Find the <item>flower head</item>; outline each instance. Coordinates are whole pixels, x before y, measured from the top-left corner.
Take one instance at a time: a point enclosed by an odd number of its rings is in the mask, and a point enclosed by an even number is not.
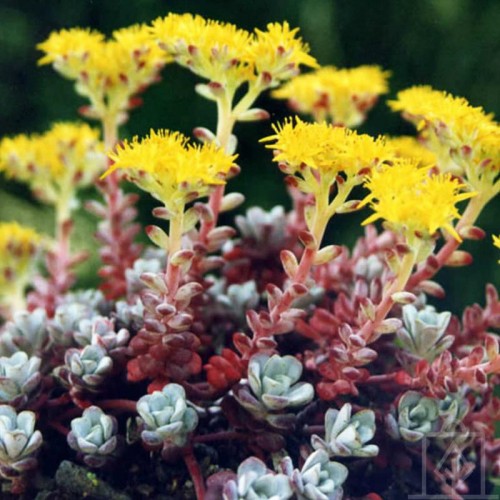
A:
[[[436,154],[423,145],[420,141],[413,137],[409,136],[402,136],[398,137],[394,137],[386,139],[388,146],[393,148],[396,157],[405,158],[409,158],[417,160],[419,166],[432,166],[436,165],[438,160]]]
[[[0,143],[0,171],[4,171],[6,175],[20,181],[28,183],[36,197],[47,203],[64,205],[63,215],[67,217],[69,209],[77,203],[73,190],[89,185],[103,169],[105,164],[105,159],[98,131],[84,124],[61,122],[53,125],[51,129],[45,133],[40,135],[35,134],[31,136],[21,135],[11,138],[4,138]]]
[[[123,169],[130,180],[159,200],[173,213],[179,213],[187,202],[208,194],[212,186],[225,183],[225,177],[231,168],[236,157],[227,155],[213,143],[194,146],[188,143],[188,139],[180,133],[163,130],[156,132],[151,130],[150,135],[140,141],[136,136],[131,143],[126,141],[109,157],[115,162],[103,175],[107,175],[116,169]]]
[[[23,295],[24,289],[28,283],[32,271],[34,266],[35,255],[41,243],[41,236],[31,228],[24,227],[15,222],[0,223],[0,303],[6,302],[10,304],[11,300]]]
[[[364,121],[367,113],[377,101],[379,95],[388,92],[387,80],[390,73],[382,70],[377,66],[362,66],[350,69],[338,69],[327,65],[314,72],[297,76],[273,93],[273,97],[288,100],[290,107],[298,112],[312,115],[317,122],[325,120],[348,127],[356,127]]]
[[[370,194],[363,200],[363,204],[370,204],[375,213],[366,219],[362,224],[367,224],[381,218],[385,220],[396,231],[404,235],[410,241],[416,236],[421,238],[428,239],[439,229],[444,229],[460,242],[460,237],[452,225],[452,220],[461,217],[455,205],[460,201],[472,197],[473,193],[464,193],[459,191],[465,186],[448,174],[429,175],[427,168],[418,166],[417,161],[410,159],[399,159],[390,165],[383,165],[373,171],[366,181],[365,186],[370,190]]]
[[[500,169],[500,128],[491,114],[486,114],[482,108],[471,106],[465,98],[453,96],[445,92],[435,90],[428,86],[415,86],[398,93],[397,99],[388,103],[394,111],[401,111],[405,117],[416,125],[422,138],[431,151],[435,152],[438,157],[438,164],[442,172],[449,172],[463,177],[473,190],[486,192],[490,198],[499,192],[500,186],[497,180]]]
[[[248,45],[246,50],[245,59],[254,66],[256,75],[262,75],[264,79],[269,81],[269,86],[275,86],[282,82],[298,74],[300,64],[314,68],[318,66],[316,61],[313,57],[309,55],[309,47],[297,35],[299,28],[291,29],[286,21],[282,23],[268,23],[266,32],[255,28],[255,36],[251,44]]]
[[[251,39],[251,34],[231,24],[206,19],[199,15],[170,13],[167,17],[155,19],[151,28],[152,37],[158,41],[160,47],[166,51],[178,64],[188,68],[196,74],[213,82],[237,86],[251,77],[251,69],[248,64],[242,61],[242,56]]]
[[[198,15],[172,13],[165,17],[155,20],[151,28],[152,35],[163,49],[180,64],[202,77],[234,90],[244,83],[260,77],[260,82],[263,87],[275,86],[298,73],[301,64],[313,67],[317,66],[315,59],[308,54],[308,47],[296,35],[299,29],[290,29],[288,23],[272,23],[267,26],[267,31],[256,30],[253,34],[232,24],[206,19]]]
[[[500,249],[500,234],[499,236],[493,235],[492,237],[494,246]],[[500,263],[500,259],[498,262]]]
[[[297,118],[285,121],[283,124],[273,125],[274,135],[262,139],[262,141],[275,141],[266,147],[278,151],[273,160],[285,165],[289,171],[295,171],[304,172],[304,164],[322,174],[328,173],[334,177],[342,171],[349,176],[357,176],[361,171],[369,169],[390,157],[390,150],[385,145],[383,138],[375,139],[365,134],[359,134],[344,127],[334,127],[326,123],[306,123]]]
[[[91,106],[84,111],[87,116],[101,119],[108,114],[122,122],[131,105],[130,98],[158,79],[159,72],[168,59],[151,39],[145,25],[135,25],[114,32],[112,39],[107,41],[101,33],[87,29],[75,28],[51,33],[48,39],[36,46],[46,54],[40,59],[39,64],[52,64],[56,70],[68,79],[75,80],[77,92],[90,100]]]

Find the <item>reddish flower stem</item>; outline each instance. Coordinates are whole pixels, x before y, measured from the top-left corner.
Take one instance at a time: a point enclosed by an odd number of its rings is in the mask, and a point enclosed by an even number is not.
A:
[[[137,401],[122,399],[117,399],[115,400],[102,400],[95,403],[102,409],[114,409],[126,412],[137,413]]]
[[[193,440],[194,443],[207,443],[215,441],[245,440],[249,439],[248,435],[234,431],[222,431],[216,433],[200,435],[194,437]]]
[[[69,429],[56,420],[51,420],[48,422],[50,427],[51,427],[63,435],[66,436],[70,433]]]
[[[213,219],[209,221],[202,221],[200,229],[199,238],[199,242],[202,244],[206,244],[207,240],[207,235],[212,229],[216,227],[225,190],[225,185],[218,185],[211,194],[209,200],[209,206],[212,211],[213,215]]]
[[[304,284],[311,269],[317,252],[316,248],[306,248],[303,253],[300,261],[298,269],[293,281],[293,284]],[[282,295],[282,299],[270,312],[271,317],[274,321],[278,320],[281,314],[290,308],[294,299],[293,294],[286,293]]]
[[[423,266],[412,275],[409,280],[406,287],[409,291],[421,282],[430,278],[436,274],[446,263],[452,254],[459,246],[462,243],[451,236],[435,256],[438,264],[437,268],[431,268]],[[489,200],[480,195],[471,199],[455,229],[460,235],[460,230],[468,226],[473,226],[483,208]]]
[[[203,477],[199,465],[193,452],[193,448],[191,447],[184,448],[182,455],[187,468],[194,485],[197,500],[203,500],[205,497],[205,487]]]

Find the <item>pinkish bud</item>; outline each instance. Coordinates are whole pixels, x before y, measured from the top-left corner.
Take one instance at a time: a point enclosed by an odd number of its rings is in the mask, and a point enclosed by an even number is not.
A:
[[[287,275],[290,279],[294,279],[298,269],[299,265],[296,257],[291,251],[287,250],[282,250],[280,253],[280,258],[284,269]]]
[[[429,280],[425,280],[419,283],[418,288],[427,294],[434,297],[441,298],[441,299],[445,297],[445,290],[441,285],[436,282]]]
[[[172,215],[165,207],[157,207],[152,210],[153,217],[154,216],[158,218],[166,220],[170,220],[170,219]]]
[[[460,236],[464,239],[476,240],[480,240],[484,239],[486,235],[485,231],[478,227],[474,226],[468,226],[461,228],[458,232]]]
[[[329,262],[339,256],[342,252],[342,247],[335,245],[328,245],[317,252],[314,259],[313,264],[316,265],[320,265],[325,264]]]
[[[218,256],[210,256],[204,258],[199,266],[200,271],[203,273],[217,269],[223,266],[225,262],[223,258]]]
[[[252,108],[237,115],[237,121],[244,122],[258,121],[265,120],[269,119],[270,117],[269,113],[266,110],[258,108]]]
[[[499,343],[498,338],[492,335],[486,335],[485,338],[485,347],[488,359],[490,361],[494,360],[499,354]]]
[[[398,330],[402,325],[402,321],[397,318],[390,318],[383,320],[380,324],[375,330],[376,333],[381,334],[388,334],[393,333]]]
[[[161,303],[155,308],[156,312],[162,316],[167,317],[171,316],[171,315],[175,314],[176,310],[176,308],[171,304],[165,303]]]
[[[191,282],[183,285],[178,289],[174,297],[176,301],[182,301],[182,302],[186,301],[189,303],[192,298],[199,294],[203,292],[203,286],[199,283],[195,282]]]
[[[229,211],[234,209],[240,205],[245,201],[245,197],[241,193],[233,192],[235,193],[230,193],[224,196],[222,200],[221,205],[220,212],[224,212]]]
[[[197,211],[199,219],[205,222],[209,223],[213,222],[214,218],[213,212],[209,205],[205,203],[196,203],[193,208]]]
[[[414,303],[417,299],[417,298],[413,293],[403,291],[401,292],[392,293],[391,298],[395,303],[404,304],[410,304]]]
[[[317,248],[317,243],[315,238],[311,232],[307,231],[300,231],[299,235],[299,240],[301,241],[305,248],[313,249]]]
[[[148,225],[145,229],[147,235],[153,243],[159,247],[168,251],[169,245],[169,238],[167,234],[159,227],[155,225]]]
[[[169,259],[169,263],[174,266],[181,267],[185,272],[188,269],[194,256],[194,252],[192,250],[184,249],[185,250],[180,250],[171,255]]]
[[[190,314],[184,313],[178,313],[171,318],[167,323],[170,328],[176,331],[182,331],[188,329],[192,323],[193,318]]]
[[[451,255],[446,262],[445,265],[451,267],[460,267],[469,265],[473,262],[473,258],[471,254],[465,251],[455,250]]]
[[[351,213],[358,210],[360,207],[361,200],[349,200],[341,205],[341,206],[337,208],[336,213],[340,214],[344,214]]]
[[[105,206],[101,203],[95,200],[90,200],[85,203],[85,207],[87,211],[96,216],[100,218],[104,218],[106,215],[107,211]]]
[[[294,283],[287,289],[286,293],[289,293],[292,297],[294,299],[301,297],[307,294],[308,290],[308,288],[304,285],[300,283]]]
[[[193,131],[193,135],[199,140],[204,143],[209,143],[216,142],[216,137],[214,133],[208,129],[204,127],[196,127]]]
[[[150,288],[160,293],[164,294],[168,293],[168,290],[164,280],[164,276],[160,274],[146,272],[141,274],[140,280],[144,283]]]

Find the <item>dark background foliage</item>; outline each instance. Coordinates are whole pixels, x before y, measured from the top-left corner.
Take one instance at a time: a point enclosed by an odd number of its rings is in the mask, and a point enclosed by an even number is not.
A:
[[[36,44],[45,39],[51,31],[77,26],[95,28],[108,35],[115,29],[139,22],[148,22],[171,11],[197,13],[211,18],[234,23],[245,29],[264,28],[268,22],[288,20],[291,25],[300,27],[303,38],[310,44],[312,53],[320,63],[348,67],[364,64],[377,64],[392,71],[390,98],[400,89],[415,84],[426,84],[468,98],[470,102],[498,115],[500,111],[498,90],[500,86],[500,2],[496,0],[274,0],[229,1],[225,0],[130,0],[0,0],[0,135],[44,131],[53,121],[77,119],[76,110],[83,102],[75,93],[71,84],[48,67],[38,68]],[[131,120],[122,130],[122,137],[147,133],[150,128],[171,128],[190,134],[193,127],[201,125],[215,128],[215,107],[194,94],[194,84],[200,80],[182,68],[170,64],[163,72],[163,81],[146,92],[143,106],[132,113]],[[257,204],[269,208],[278,203],[289,206],[281,175],[271,163],[269,152],[255,142],[270,132],[270,123],[238,124],[239,149],[242,174],[230,183],[229,190],[243,192],[247,198],[246,207]],[[448,289],[448,298],[437,306],[457,312],[473,301],[483,302],[484,283],[499,278],[498,254],[489,236],[484,242],[465,243],[477,258],[468,270],[444,270],[439,277]],[[25,187],[2,180],[0,187],[0,220],[16,219],[51,232],[51,210],[33,203]],[[361,131],[394,135],[414,133],[412,128],[388,110],[383,98],[371,115]],[[364,214],[338,216],[327,236],[331,242],[351,244],[362,231],[359,224]],[[90,247],[94,221],[81,210],[76,216],[78,226],[77,245]],[[498,233],[498,202],[493,202],[481,217],[480,225],[490,233]],[[278,120],[289,114],[283,104],[262,96],[257,104],[271,111],[273,120]],[[97,261],[93,260],[82,272],[82,285],[94,283],[93,272]],[[153,204],[144,194],[141,203],[141,218],[150,221],[149,211]]]

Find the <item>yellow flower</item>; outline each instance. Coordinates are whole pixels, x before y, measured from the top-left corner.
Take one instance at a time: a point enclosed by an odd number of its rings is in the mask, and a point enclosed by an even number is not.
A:
[[[89,185],[104,168],[105,162],[102,145],[99,140],[99,132],[85,124],[63,123],[56,123],[46,134],[21,135],[11,138],[5,138],[0,141],[0,171],[4,171],[6,175],[20,181],[28,183],[34,194],[42,201],[59,206],[61,210],[60,217],[64,218],[68,217],[71,206],[76,204],[75,189]]]
[[[15,222],[4,222],[0,224],[0,302],[12,302],[19,299],[23,292],[29,280],[30,272],[33,267],[35,254],[41,242],[41,236],[31,228],[24,227]]]
[[[353,177],[363,173],[363,170],[369,169],[391,157],[390,150],[386,146],[383,138],[375,139],[367,135],[362,135],[344,127],[335,127],[325,123],[308,123],[297,118],[287,120],[281,125],[273,125],[274,134],[260,141],[276,141],[266,147],[276,150],[274,161],[285,164],[289,172],[302,172],[305,165],[321,172],[331,174],[335,177],[338,173],[343,172],[348,176]]]
[[[288,23],[277,23],[269,24],[266,31],[255,30],[253,34],[232,24],[206,19],[198,15],[171,13],[163,18],[159,18],[153,22],[151,30],[152,35],[163,49],[173,57],[178,63],[211,82],[219,83],[233,91],[245,82],[253,81],[257,75],[261,77],[261,87],[276,86],[279,82],[296,75],[300,64],[317,67],[315,59],[308,54],[308,46],[295,36],[299,29],[290,29]]]
[[[246,49],[245,59],[255,68],[255,72],[271,87],[276,86],[281,82],[289,79],[299,73],[299,66],[303,65],[314,68],[319,67],[315,58],[309,55],[309,46],[296,36],[299,30],[298,28],[291,29],[287,22],[281,23],[271,23],[267,25],[267,31],[255,30],[255,37]]]
[[[155,19],[150,30],[153,38],[157,40],[160,46],[179,64],[188,68],[196,74],[213,82],[235,87],[251,78],[251,68],[241,59],[251,39],[251,34],[231,24],[205,19],[198,15],[170,13],[167,17]]]
[[[500,249],[500,236],[492,235],[493,242],[494,246]],[[500,264],[500,260],[498,260],[499,265]]]
[[[387,139],[388,146],[393,148],[396,157],[403,158],[410,158],[417,161],[418,166],[432,166],[437,165],[437,156],[414,137],[408,136],[400,136]]]
[[[471,106],[466,99],[435,90],[428,86],[417,86],[399,92],[396,100],[388,102],[393,111],[401,111],[404,117],[413,122],[417,127],[428,148],[437,155],[440,170],[461,176],[468,182],[470,189],[484,193],[486,198],[491,198],[500,191],[500,186],[497,180],[500,167],[500,129],[491,114],[486,114],[482,108]]]
[[[472,197],[474,193],[464,193],[460,192],[465,186],[448,174],[428,175],[428,167],[419,167],[419,161],[414,159],[401,158],[394,161],[392,165],[385,164],[376,169],[368,176],[365,185],[370,190],[370,194],[363,200],[362,205],[369,204],[375,212],[362,223],[367,224],[383,218],[393,230],[404,235],[408,241],[414,241],[415,236],[420,239],[429,240],[438,229],[444,229],[460,242],[460,237],[451,223],[460,216],[455,204],[462,200]]]
[[[118,147],[116,153],[111,153],[110,158],[115,162],[103,175],[103,177],[118,169],[124,169],[127,177],[142,189],[148,192],[163,203],[171,213],[176,214],[182,212],[186,203],[200,197],[206,196],[214,185],[224,184],[226,176],[233,165],[236,157],[227,155],[213,143],[200,145],[190,145],[187,138],[180,133],[163,130],[156,132],[151,130],[150,135],[140,141],[136,136],[131,142],[125,141],[123,145]]]
[[[327,65],[314,72],[297,76],[281,88],[273,92],[273,97],[280,99],[287,99],[291,107],[298,112],[312,115],[316,121],[328,120],[333,123],[350,127],[356,127],[365,121],[367,111],[371,109],[381,94],[387,93],[388,89],[387,80],[390,73],[382,70],[377,66],[362,66],[350,69],[338,69]]]
[[[84,29],[76,28],[52,33],[47,40],[36,46],[46,54],[40,59],[39,64],[53,64],[54,68],[65,77],[76,81],[76,91],[90,100],[91,106],[85,110],[86,116],[97,118],[112,115],[119,123],[125,119],[127,110],[134,104],[130,102],[131,98],[146,87],[157,80],[159,72],[168,59],[151,39],[145,25],[135,25],[113,32],[113,39],[106,41],[101,33]]]

